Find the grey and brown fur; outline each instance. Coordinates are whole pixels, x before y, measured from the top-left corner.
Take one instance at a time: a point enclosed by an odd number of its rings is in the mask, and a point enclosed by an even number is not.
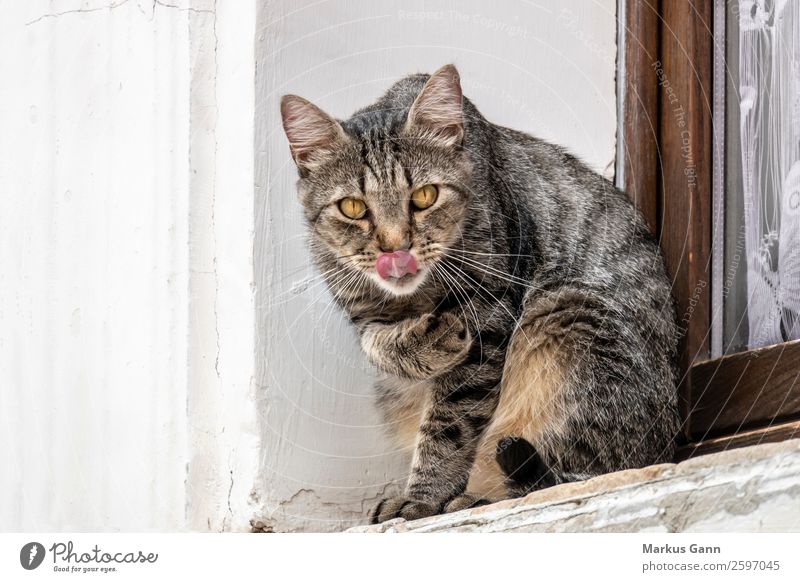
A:
[[[284,125],[299,172],[298,191],[309,224],[312,255],[335,298],[359,332],[364,353],[387,377],[377,385],[377,401],[388,425],[414,452],[405,495],[380,502],[371,516],[375,523],[400,516],[410,519],[458,509],[569,480],[671,460],[678,426],[675,363],[678,330],[662,257],[643,220],[625,194],[560,147],[487,121],[461,92],[457,70],[448,65],[432,75],[412,75],[397,82],[376,102],[339,123],[299,96],[285,96],[281,102]],[[410,249],[420,265],[421,283],[411,292],[394,289],[376,276],[374,264],[380,250]],[[428,183],[439,186],[439,199],[430,209],[416,212],[409,203],[410,192]],[[336,205],[342,197],[362,198],[369,209],[363,220],[346,219]]]

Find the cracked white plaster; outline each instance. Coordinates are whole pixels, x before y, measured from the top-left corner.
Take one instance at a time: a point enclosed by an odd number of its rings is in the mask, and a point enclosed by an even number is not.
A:
[[[184,2],[184,4],[177,4],[166,2],[162,0],[118,0],[115,2],[100,3],[95,6],[82,6],[87,3],[81,1],[82,7],[43,14],[26,22],[27,26],[50,19],[57,19],[66,16],[79,14],[107,13],[116,9],[129,4],[134,5],[137,9],[147,20],[152,21],[155,16],[157,7],[185,12],[215,14],[216,6],[209,8],[198,8],[191,6],[191,2]]]
[[[86,7],[64,10],[57,12],[44,14],[27,22],[26,25],[29,26],[44,20],[60,18],[60,17],[72,14],[85,14],[97,12],[111,11],[121,6],[123,6],[134,0],[118,0],[120,1],[108,3],[94,7]]]
[[[199,281],[208,293],[205,350],[200,352],[202,366],[207,370],[208,389],[194,392],[196,397],[192,426],[197,422],[201,440],[195,443],[198,471],[194,481],[208,488],[190,492],[190,514],[198,525],[210,516],[210,529],[224,531],[247,531],[253,511],[253,493],[258,465],[259,443],[256,425],[253,379],[255,354],[252,256],[253,218],[253,105],[255,100],[253,83],[254,55],[253,47],[255,0],[241,0],[234,3],[196,0],[189,3],[191,10],[186,11],[194,45],[192,102],[195,124],[191,132],[198,169],[203,175],[196,192],[202,212],[203,236],[198,250],[207,269],[214,273]]]

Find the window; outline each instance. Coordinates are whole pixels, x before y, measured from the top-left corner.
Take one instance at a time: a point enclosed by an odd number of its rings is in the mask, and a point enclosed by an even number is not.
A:
[[[714,2],[660,3],[649,1],[626,3],[624,38],[623,143],[618,175],[658,236],[671,275],[681,329],[680,364],[683,372],[680,390],[683,425],[681,457],[733,447],[788,438],[800,433],[800,187],[800,35],[800,7],[797,2],[774,2],[770,0],[718,0]]]

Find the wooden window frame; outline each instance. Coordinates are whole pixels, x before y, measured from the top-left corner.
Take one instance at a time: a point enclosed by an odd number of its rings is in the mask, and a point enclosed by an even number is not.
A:
[[[620,77],[622,137],[618,167],[621,183],[642,212],[659,241],[672,281],[678,319],[683,332],[679,348],[680,383],[679,400],[683,424],[678,459],[734,447],[783,440],[800,435],[800,340],[710,359],[710,342],[712,322],[712,211],[714,199],[714,106],[724,105],[724,90],[714,86],[714,58],[725,52],[715,51],[715,42],[724,43],[725,14],[714,14],[714,2],[707,0],[626,0],[619,20],[621,45]],[[716,144],[724,146],[724,124],[717,124]],[[717,156],[717,164],[723,164],[724,156]]]

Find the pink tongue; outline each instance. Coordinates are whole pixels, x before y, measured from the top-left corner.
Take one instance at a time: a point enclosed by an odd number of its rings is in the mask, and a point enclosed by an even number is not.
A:
[[[380,277],[384,279],[393,278],[400,278],[407,274],[415,274],[417,271],[417,264],[415,258],[407,251],[400,250],[389,253],[381,253],[378,257],[376,263],[376,269]]]

